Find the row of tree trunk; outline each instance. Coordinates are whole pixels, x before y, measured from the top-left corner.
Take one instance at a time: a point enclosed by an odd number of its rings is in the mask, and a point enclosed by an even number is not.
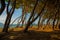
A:
[[[44,9],[46,5],[48,0],[45,0],[44,5],[41,10],[37,15],[35,18],[36,12],[35,14],[35,9],[38,4],[38,1],[40,0],[36,0],[35,6],[34,7],[29,18],[25,27],[24,32],[27,32],[30,25],[36,20],[37,20],[38,16],[39,17],[38,26],[39,29],[40,25],[41,15],[45,14],[43,13],[45,9]],[[7,14],[6,20],[4,25],[3,32],[8,32],[9,24],[10,26],[11,19],[14,13],[16,4],[16,0],[13,2],[12,7],[9,12],[9,8],[10,2],[12,0],[9,0],[7,6],[6,13],[7,11],[6,15]],[[23,27],[26,16],[24,11],[23,9],[22,14],[21,22],[18,22],[17,26],[17,28],[22,21],[22,26],[20,27]],[[54,29],[55,22],[56,20],[56,15],[58,15],[59,15],[59,6],[57,6],[57,11],[55,15],[54,14],[53,26],[53,31]],[[2,13],[5,8],[5,1],[3,0],[0,1],[2,5],[2,6],[0,10],[0,14],[2,14]],[[48,23],[51,17],[50,17],[47,22]],[[59,2],[57,1],[58,4],[55,5],[59,5]],[[45,19],[43,19],[42,22],[43,23]],[[58,16],[58,20],[59,20],[59,16]],[[60,25],[59,23],[59,27],[60,29]],[[57,23],[58,23],[58,22],[57,21]]]

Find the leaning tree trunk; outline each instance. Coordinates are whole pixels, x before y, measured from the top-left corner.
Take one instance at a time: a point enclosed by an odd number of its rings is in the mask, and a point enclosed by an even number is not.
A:
[[[18,22],[16,27],[18,28],[19,26],[22,21],[21,22],[19,17]]]
[[[56,14],[54,16],[53,27],[52,27],[54,31],[54,26],[56,19],[56,15],[60,14],[59,13],[59,7],[60,9],[59,5],[59,1],[57,1],[57,5],[56,3],[57,9]]]
[[[33,15],[31,20],[34,20],[34,15]],[[34,25],[33,23],[32,26],[30,26],[31,29]]]
[[[27,31],[29,26],[30,26],[31,23],[32,25],[32,21],[30,24],[30,21],[32,17],[34,14],[35,9],[38,3],[38,0],[36,0],[36,3],[32,12],[29,19],[25,29],[24,30],[25,33]]]
[[[12,14],[11,16],[9,15],[8,14],[4,25],[3,32],[8,32],[9,25],[11,20]]]
[[[10,11],[8,11],[9,6],[10,2],[10,0],[8,1],[7,10],[7,17],[4,25],[3,32],[8,32],[8,30],[11,20],[13,14],[15,9],[16,0],[14,2],[12,7]]]
[[[11,24],[12,24],[17,20],[21,18],[21,16],[17,17]]]
[[[54,31],[54,29],[56,19],[54,19],[53,23],[53,27],[52,27]]]
[[[27,32],[30,25],[37,19],[41,14],[42,13],[45,7],[47,2],[47,0],[45,2],[44,6],[43,6],[42,10],[38,13],[38,15],[34,18],[34,20],[31,21],[28,21],[27,25],[26,25],[26,28],[24,29],[24,32]],[[36,4],[34,8],[36,8],[36,7],[38,3],[36,3]],[[37,2],[38,2],[38,1]],[[34,13],[34,12],[33,13]]]
[[[49,18],[46,23],[46,25],[48,25],[50,20],[50,18]],[[45,26],[43,29],[45,29],[47,27]]]
[[[59,28],[60,30],[60,27],[58,24],[60,25],[60,24],[59,24],[60,20],[59,22],[60,16],[60,12],[59,14],[60,9],[59,11],[60,5],[58,5],[58,14],[57,25],[56,26],[58,26],[59,27]],[[58,2],[59,4],[59,1]]]
[[[40,28],[40,24],[41,16],[39,16],[38,26],[38,30]]]
[[[23,27],[24,23],[24,9],[23,7],[22,14],[22,18],[21,19],[22,23],[21,27]]]
[[[26,14],[23,9],[23,13],[21,17],[22,17],[20,22],[20,19],[19,19],[16,27],[20,27],[19,26],[22,21],[22,24],[20,28],[22,28],[26,18]]]
[[[56,27],[58,26],[58,29],[60,29],[60,24],[59,23],[60,22],[59,20],[59,17],[58,17],[57,24],[56,24]],[[59,15],[58,15],[59,16]],[[58,24],[59,24],[59,25]]]
[[[0,0],[1,3],[0,14],[1,15],[5,8],[5,0]]]
[[[58,27],[60,30],[60,23]]]

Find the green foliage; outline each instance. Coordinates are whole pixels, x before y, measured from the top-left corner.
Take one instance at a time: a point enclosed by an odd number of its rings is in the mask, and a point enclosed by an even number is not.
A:
[[[30,13],[33,9],[36,2],[36,0],[16,0],[16,9],[17,9],[21,7],[22,7],[22,10],[23,8],[26,13]],[[45,8],[47,12],[42,15],[44,15],[43,18],[49,18],[51,15],[51,18],[54,18],[55,12],[56,14],[56,9],[55,4],[56,6],[56,0],[51,0],[53,1],[48,0],[47,4],[46,4]],[[39,3],[38,4],[35,10],[36,13],[39,13],[41,10],[43,6],[45,1],[43,0],[44,1],[41,0],[37,2]],[[56,17],[57,19],[59,15],[57,13]],[[14,0],[11,0],[11,2],[12,4]],[[7,1],[9,0],[5,0]]]

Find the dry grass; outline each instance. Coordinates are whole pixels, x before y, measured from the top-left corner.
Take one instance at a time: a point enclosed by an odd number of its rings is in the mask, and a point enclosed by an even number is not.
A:
[[[0,32],[2,32],[2,28],[0,28]]]
[[[49,25],[45,26],[47,27],[43,26],[38,29],[38,27],[36,26],[32,26],[34,27],[27,29],[29,30],[40,31],[48,32],[52,32],[53,30],[51,26],[52,25]],[[22,28],[18,27],[19,28],[9,28],[9,31],[20,31],[25,29],[26,28]],[[57,26],[56,28],[53,29],[55,30],[59,30]],[[2,28],[0,28],[0,32],[2,32]]]

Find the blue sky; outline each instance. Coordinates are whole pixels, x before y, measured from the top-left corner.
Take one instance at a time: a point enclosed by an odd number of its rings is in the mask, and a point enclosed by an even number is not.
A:
[[[22,8],[18,8],[20,9],[15,9],[14,13],[12,17],[11,22],[16,18],[21,15],[22,11]],[[6,18],[6,7],[4,11],[2,14],[1,16],[0,14],[0,23],[3,23],[4,25]],[[12,6],[9,6],[9,11],[11,7]],[[1,5],[0,3],[0,7],[1,9]],[[13,23],[16,24],[18,22]],[[7,2],[6,3],[7,5]]]
[[[17,17],[21,16],[22,12],[22,8],[18,8],[20,9],[15,9],[15,11],[12,17],[11,22],[12,23],[14,19],[18,18]],[[6,8],[3,13],[0,17],[0,23],[3,23],[4,25],[6,18]],[[30,15],[28,13],[26,21],[27,19],[28,21],[28,19]],[[17,20],[16,22],[13,23],[16,24],[17,24]],[[37,20],[34,22],[37,23]]]
[[[22,12],[22,8],[18,8],[20,9],[15,9],[14,13],[12,17],[11,22],[11,24],[14,20],[15,19],[20,16],[21,16]],[[4,25],[6,18],[6,7],[3,13],[0,17],[0,23],[3,23]],[[29,17],[30,15],[30,13],[28,13],[26,21]],[[37,24],[38,23],[38,19],[33,23]],[[12,6],[9,6],[9,11],[11,7]],[[17,24],[17,20],[16,22],[13,23],[16,24]],[[0,7],[1,9],[1,5],[0,3]],[[7,5],[7,2],[6,3]]]
[[[16,18],[21,15],[22,11],[22,9],[20,7],[19,9],[15,9],[15,11],[12,17],[11,22]],[[6,17],[6,8],[3,13],[0,17],[0,22],[4,24]],[[15,21],[15,23],[16,23],[16,22]]]

